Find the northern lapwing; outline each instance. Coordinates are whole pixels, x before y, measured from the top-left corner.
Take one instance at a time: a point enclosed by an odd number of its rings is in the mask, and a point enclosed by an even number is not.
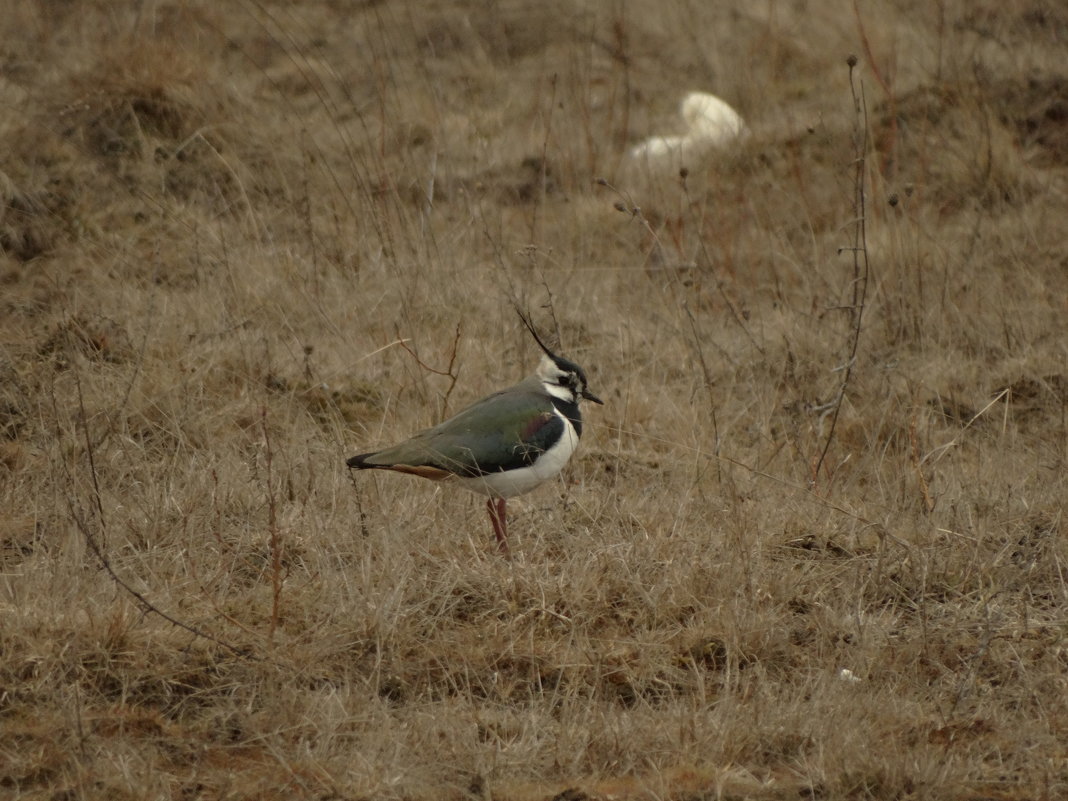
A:
[[[543,343],[531,323],[521,314],[521,318],[544,353],[534,375],[513,386],[489,395],[441,423],[397,445],[378,451],[355,455],[347,460],[348,468],[390,470],[436,480],[450,480],[468,490],[489,496],[486,505],[499,549],[507,554],[506,499],[528,492],[557,475],[575,451],[582,431],[579,399],[604,403],[587,389],[587,379],[582,367],[555,354]]]

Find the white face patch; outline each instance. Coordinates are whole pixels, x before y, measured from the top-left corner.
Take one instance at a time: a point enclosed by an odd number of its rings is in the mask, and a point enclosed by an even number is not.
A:
[[[565,371],[561,370],[549,356],[543,354],[540,359],[536,373],[539,379],[544,382],[557,381],[566,375]]]
[[[570,373],[558,367],[550,357],[543,355],[537,370],[537,375],[547,393],[558,399],[574,403],[578,400],[577,394],[569,385],[568,378]]]
[[[567,387],[557,385],[550,383],[542,383],[546,392],[555,398],[572,403],[577,402],[577,398],[575,393]]]

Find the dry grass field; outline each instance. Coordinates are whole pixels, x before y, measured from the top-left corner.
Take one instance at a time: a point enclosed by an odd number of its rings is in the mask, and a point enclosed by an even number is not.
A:
[[[583,1],[8,0],[0,25],[0,799],[378,799],[506,801],[913,799],[1014,801],[1068,797],[1068,7],[1060,0]],[[561,478],[510,504],[513,560],[497,555],[481,497],[407,476],[347,472],[344,457],[393,442],[532,372],[539,350],[514,313],[515,299],[586,373],[605,406],[587,408],[583,445]],[[678,168],[632,163],[627,151],[648,136],[680,131],[679,100],[693,89],[721,95],[747,119],[749,137]]]

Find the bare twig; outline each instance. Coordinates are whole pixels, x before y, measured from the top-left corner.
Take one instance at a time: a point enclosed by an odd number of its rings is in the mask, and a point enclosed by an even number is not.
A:
[[[252,656],[247,651],[172,616],[159,608],[118,574],[93,530],[92,524],[78,507],[71,492],[66,499],[71,517],[89,549],[115,584],[134,598],[145,612],[154,614],[197,637],[203,638],[224,648],[239,656],[247,657]],[[93,443],[89,433],[82,389],[79,373],[75,369],[74,376],[78,399],[79,420],[85,444],[92,488],[92,504],[100,531],[104,535],[107,527],[95,459]],[[58,405],[53,387],[51,398],[54,416],[59,419]],[[73,486],[74,480],[65,461],[63,467],[68,483]]]
[[[848,386],[854,370],[861,332],[870,269],[866,238],[866,155],[868,148],[868,125],[866,104],[862,84],[858,85],[855,70],[857,59],[851,55],[848,60],[850,84],[855,116],[854,137],[854,229],[852,246],[844,249],[852,254],[853,270],[851,303],[848,308],[851,314],[851,333],[848,353],[838,391],[834,400],[830,425],[824,445],[812,471],[811,484],[815,487],[835,434],[837,423]]]
[[[408,345],[409,339],[399,339],[398,344],[413,357],[420,368],[435,375],[443,376],[450,378],[450,383],[444,395],[442,412],[443,416],[447,413],[449,399],[457,383],[459,374],[455,367],[459,343],[462,331],[462,324],[458,322],[456,328],[452,345],[450,349],[448,364],[444,371],[432,367],[423,362],[413,348]]]
[[[689,320],[695,348],[702,371],[705,387],[708,397],[709,412],[713,430],[713,436],[714,444],[713,453],[718,456],[720,451],[720,439],[713,392],[713,383],[710,370],[706,361],[701,337],[698,330],[696,320],[689,306],[684,304],[684,309]],[[722,482],[722,473],[718,458],[716,462],[717,479]]]
[[[930,493],[929,485],[923,473],[922,464],[920,456],[917,428],[917,416],[914,410],[909,423],[909,436],[911,461],[917,476],[924,507],[925,513],[930,514],[934,509],[934,502]]]
[[[888,141],[885,149],[884,168],[894,157],[894,152],[898,138],[898,118],[896,97],[890,85],[893,78],[887,79],[876,60],[874,54],[860,10],[858,0],[853,0],[853,10],[857,25],[858,33],[863,46],[866,59],[875,80],[886,96],[889,107],[888,122]]]
[[[284,546],[277,522],[277,503],[273,482],[273,454],[267,419],[267,409],[265,404],[261,410],[261,426],[264,437],[267,505],[268,509],[268,544],[271,562],[272,601],[270,625],[268,636],[269,642],[273,642],[274,634],[280,623],[281,613],[281,595],[283,580],[283,558]]]

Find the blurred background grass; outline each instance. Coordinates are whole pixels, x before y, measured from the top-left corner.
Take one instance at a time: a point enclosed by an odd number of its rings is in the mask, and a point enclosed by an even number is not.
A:
[[[1065,789],[1064,465],[1068,447],[1065,47],[1068,13],[1060,2],[534,3],[12,2],[0,27],[0,440],[0,789],[19,798],[873,798],[1014,799],[1058,797]],[[582,447],[561,480],[515,503],[515,562],[496,558],[478,497],[398,476],[347,476],[344,456],[393,441],[532,371],[538,355],[509,304],[516,295],[584,368],[606,407],[591,409]],[[742,113],[752,135],[676,169],[631,163],[626,152],[645,137],[682,132],[677,105],[687,91],[715,92]],[[854,303],[857,145],[861,143],[869,276],[859,328]]]

